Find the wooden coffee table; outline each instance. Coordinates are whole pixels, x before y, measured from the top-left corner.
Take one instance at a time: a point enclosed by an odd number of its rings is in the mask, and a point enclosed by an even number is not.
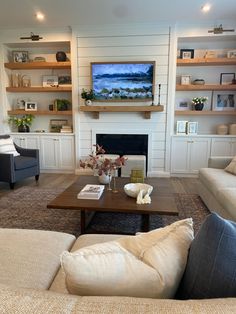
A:
[[[151,196],[152,204],[144,204],[138,205],[135,198],[132,198],[126,195],[123,188],[126,183],[129,183],[129,178],[116,178],[118,193],[113,193],[112,191],[108,191],[106,186],[102,195],[99,200],[77,199],[77,195],[86,184],[98,184],[98,178],[93,176],[80,176],[77,181],[70,186],[47,205],[47,208],[62,209],[76,209],[80,210],[81,220],[81,233],[85,233],[86,221],[85,211],[94,212],[118,212],[138,214],[142,214],[142,231],[149,231],[149,221],[150,215],[178,215],[178,210],[176,206],[173,194],[166,189],[165,191],[159,189],[158,184],[158,178],[149,178],[145,179],[145,182],[153,186],[153,190]]]

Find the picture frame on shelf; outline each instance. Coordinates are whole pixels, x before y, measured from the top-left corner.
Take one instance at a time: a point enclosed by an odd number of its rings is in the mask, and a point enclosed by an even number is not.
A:
[[[71,86],[72,82],[71,84],[71,76],[69,75],[65,75],[63,76],[58,76],[58,85],[61,86]]]
[[[212,110],[215,111],[232,111],[236,110],[236,92],[232,91],[215,91],[213,94]]]
[[[194,49],[180,49],[180,58],[183,59],[193,59],[194,57]]]
[[[220,76],[220,84],[223,85],[228,85],[232,84],[232,81],[235,80],[235,73],[221,73]]]
[[[178,110],[190,110],[190,99],[186,98],[177,98],[176,107],[175,109]]]
[[[227,52],[227,58],[236,58],[236,50],[231,50]]]
[[[25,111],[37,111],[37,103],[35,102],[28,101],[30,102],[25,102]]]
[[[186,134],[187,130],[187,127],[188,121],[177,121],[176,124],[176,133],[177,135],[181,135]]]
[[[205,58],[217,58],[217,56],[216,51],[212,50],[208,50],[207,52],[206,50],[206,53],[204,57]]]
[[[50,122],[50,132],[55,133],[60,133],[60,132],[62,128],[62,126],[68,125],[68,120],[66,119],[51,119]]]
[[[196,135],[198,132],[198,122],[188,122],[187,125],[187,134],[192,135]]]
[[[190,85],[191,83],[191,76],[189,75],[181,75],[181,80],[180,81],[181,85]]]
[[[47,76],[43,76],[43,87],[57,87],[58,85],[58,76],[54,75],[45,75]]]
[[[18,63],[22,63],[29,62],[29,56],[28,51],[12,51],[12,56],[13,62]]]

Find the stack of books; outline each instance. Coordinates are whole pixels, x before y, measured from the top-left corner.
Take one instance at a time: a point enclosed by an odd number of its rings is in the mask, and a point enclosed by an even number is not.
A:
[[[144,176],[143,169],[135,168],[131,170],[130,182],[133,183],[143,183],[144,181]]]
[[[63,125],[60,131],[62,133],[72,133],[72,127],[67,125]]]
[[[92,185],[88,184],[77,194],[77,198],[80,199],[91,199],[98,200],[101,196],[104,190],[105,185]]]

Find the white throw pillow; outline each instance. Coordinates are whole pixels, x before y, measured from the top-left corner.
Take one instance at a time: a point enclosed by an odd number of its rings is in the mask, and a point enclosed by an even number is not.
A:
[[[20,155],[16,150],[14,145],[13,142],[12,138],[8,138],[4,139],[0,139],[0,153],[5,154],[13,154],[14,156],[18,156]]]
[[[232,174],[236,175],[236,156],[235,156],[230,163],[225,169],[225,171],[226,171]]]
[[[94,245],[80,249],[74,253],[64,252],[61,257],[61,264],[66,276],[66,283],[68,291],[73,294],[82,295],[128,296],[154,298],[172,298],[175,294],[185,269],[188,254],[188,250],[193,239],[193,227],[192,219],[185,219],[174,223],[164,228],[160,228],[152,231],[135,236],[124,237],[117,240]]]

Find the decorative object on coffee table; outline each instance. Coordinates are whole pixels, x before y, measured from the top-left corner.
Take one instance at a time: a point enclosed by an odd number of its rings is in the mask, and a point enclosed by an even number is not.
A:
[[[153,187],[151,185],[143,183],[129,183],[124,186],[124,190],[127,195],[134,198],[137,198],[138,194],[139,194],[140,190],[143,190],[145,194],[149,193],[149,195],[150,195],[153,189]]]

